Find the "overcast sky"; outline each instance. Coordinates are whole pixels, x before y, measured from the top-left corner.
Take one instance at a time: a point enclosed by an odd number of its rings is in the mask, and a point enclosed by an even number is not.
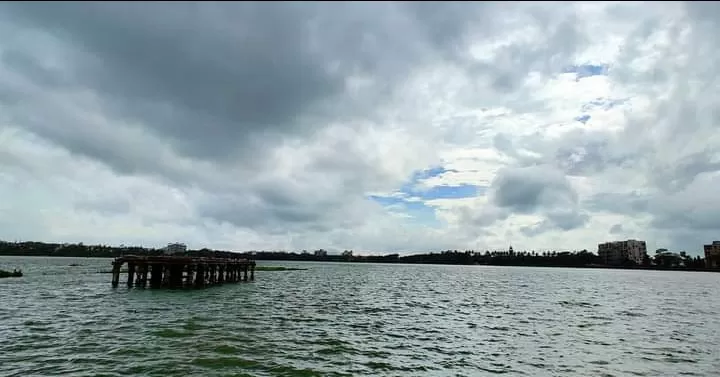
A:
[[[647,240],[650,251],[663,247],[699,255],[703,244],[720,238],[720,90],[718,76],[720,6],[716,3],[536,3],[532,2],[394,3],[43,3],[1,3],[0,9],[0,239],[163,246],[177,240],[196,248],[245,249],[353,249],[360,252],[417,252],[453,248],[596,249],[599,242],[631,238]]]

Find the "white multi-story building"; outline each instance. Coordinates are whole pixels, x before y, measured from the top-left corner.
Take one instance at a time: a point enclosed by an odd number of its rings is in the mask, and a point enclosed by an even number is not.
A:
[[[169,243],[164,249],[164,254],[169,255],[175,254],[184,253],[187,251],[187,247],[185,244],[179,243]]]
[[[620,265],[629,260],[639,265],[643,263],[644,257],[647,251],[645,241],[635,240],[631,239],[631,240],[607,242],[598,245],[598,254],[604,264],[611,265]]]

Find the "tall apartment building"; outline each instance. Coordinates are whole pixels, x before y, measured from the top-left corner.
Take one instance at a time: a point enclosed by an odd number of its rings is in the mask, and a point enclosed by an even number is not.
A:
[[[704,245],[704,249],[705,259],[706,268],[720,268],[720,241],[714,241],[710,244]]]
[[[643,263],[644,256],[647,250],[645,241],[635,240],[631,239],[631,240],[607,242],[598,245],[598,254],[604,264],[611,265],[621,265],[627,260],[632,261],[639,265]]]

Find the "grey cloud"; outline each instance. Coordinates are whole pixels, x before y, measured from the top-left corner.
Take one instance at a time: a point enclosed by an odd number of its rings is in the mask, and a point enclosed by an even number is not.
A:
[[[719,238],[716,230],[698,229],[692,229],[678,228],[680,229],[675,229],[671,232],[664,230],[658,233],[658,238],[664,242],[658,244],[658,248],[661,247],[667,248],[674,251],[686,251],[690,254],[703,256],[704,254],[703,245],[711,242]]]
[[[577,193],[562,172],[549,165],[537,165],[533,166],[508,168],[499,171],[491,184],[489,196],[491,202],[475,213],[465,209],[460,212],[463,222],[472,227],[487,227],[498,221],[502,221],[514,214],[535,214],[545,218],[535,225],[522,227],[520,231],[526,236],[531,237],[550,231],[559,230],[566,231],[582,227],[589,221],[589,217],[579,206],[579,199]]]
[[[121,197],[109,197],[107,198],[82,198],[75,202],[74,207],[75,209],[99,213],[105,216],[111,216],[129,213],[131,209],[131,205],[128,199]]]
[[[488,227],[492,225],[496,222],[506,220],[512,213],[506,209],[490,205],[482,208],[478,211],[474,212],[466,208],[458,209],[463,219],[462,223],[471,225],[473,229],[473,234],[483,230],[476,227]]]
[[[36,83],[48,89],[60,87],[69,84],[67,78],[63,77],[62,72],[53,69],[42,65],[37,59],[27,52],[17,49],[10,48],[0,52],[0,60],[4,66],[13,71],[15,71],[32,80]]]
[[[550,231],[555,230],[555,227],[548,221],[542,221],[538,223],[531,226],[524,226],[520,228],[520,232],[527,237],[534,237]]]
[[[444,41],[460,40],[465,28],[444,17],[435,17],[444,12],[456,16],[480,13],[455,10],[466,6],[435,4],[412,13],[403,3],[352,4],[228,3],[137,4],[133,3],[3,3],[0,10],[3,21],[26,26],[8,34],[2,54],[3,67],[33,85],[23,87],[16,81],[0,90],[7,118],[75,152],[103,161],[125,175],[143,171],[168,175],[167,167],[157,166],[159,161],[152,147],[135,156],[127,156],[127,148],[137,149],[133,140],[119,145],[93,126],[76,126],[87,121],[64,105],[51,109],[35,95],[51,89],[66,92],[59,100],[78,104],[77,91],[90,92],[108,118],[144,128],[147,134],[172,145],[180,156],[224,162],[254,164],[286,138],[311,136],[331,122],[370,118],[394,91],[394,84],[435,59]],[[352,77],[368,78],[371,86],[363,92],[350,91],[347,80]],[[40,62],[48,51],[64,51],[53,56],[60,64],[51,67]],[[436,37],[426,36],[427,31],[441,35]]]
[[[541,207],[564,206],[577,204],[578,198],[577,194],[565,176],[560,172],[548,166],[543,165],[519,168],[508,168],[500,171],[492,182],[491,193],[494,204],[502,208],[506,208],[519,213],[531,213]]]
[[[500,15],[524,9],[523,19],[551,35],[547,44],[537,44],[531,54],[522,49],[503,52],[496,62],[471,69],[472,75],[484,75],[502,81],[508,72],[498,72],[497,67],[510,70],[516,79],[546,63],[555,66],[570,56],[579,40],[570,11],[558,22],[544,7],[461,3],[348,3],[324,4],[260,3],[181,3],[170,5],[159,3],[29,3],[13,2],[0,5],[7,21],[54,35],[54,48],[67,50],[61,57],[66,60],[63,67],[43,67],[38,61],[42,51],[19,42],[28,38],[7,38],[12,47],[4,58],[6,67],[30,78],[41,91],[46,86],[60,86],[67,89],[91,89],[108,117],[148,127],[148,132],[171,144],[181,156],[224,161],[255,160],[284,138],[309,135],[332,121],[371,117],[409,74],[429,63],[445,59],[454,60],[470,70],[471,59],[457,52],[465,49],[472,39],[502,35],[508,24]],[[36,126],[33,130],[76,151],[112,164],[128,164],[110,153],[113,143],[81,140],[94,132],[56,124],[53,128]],[[347,79],[351,77],[370,78],[371,86],[362,93],[349,92]],[[58,123],[53,114],[35,114],[39,122]],[[26,120],[27,114],[14,114],[15,119]],[[152,166],[146,162],[130,164],[142,167]],[[134,170],[120,166],[122,173]]]
[[[367,121],[382,130],[387,112],[412,113],[415,105],[396,110],[407,78],[425,74],[436,62],[465,73],[465,81],[446,102],[469,108],[503,106],[516,114],[547,110],[543,101],[517,91],[529,71],[541,75],[554,74],[576,59],[577,47],[588,39],[570,7],[509,3],[179,3],[170,5],[159,3],[16,3],[0,4],[0,31],[3,35],[0,57],[0,114],[2,123],[24,128],[75,153],[105,163],[122,175],[148,174],[163,177],[169,184],[196,187],[205,195],[195,205],[200,218],[276,234],[346,228],[339,238],[350,239],[355,226],[365,223],[372,212],[362,195],[371,190],[397,189],[399,177],[422,163],[398,163],[409,156],[420,160],[436,152],[419,146],[397,153],[391,164],[374,141],[360,143],[352,121]],[[621,61],[610,68],[610,78],[650,97],[652,117],[629,116],[628,126],[622,132],[586,129],[547,139],[540,131],[512,139],[506,134],[484,139],[512,160],[492,183],[487,207],[461,214],[469,227],[485,228],[516,213],[541,215],[539,223],[520,230],[528,236],[550,231],[578,229],[588,223],[588,211],[652,217],[655,229],[680,234],[673,242],[687,242],[693,229],[705,238],[719,224],[710,194],[717,183],[695,183],[720,168],[716,137],[719,114],[716,67],[717,35],[716,7],[690,3],[672,5],[670,11],[688,9],[688,18],[672,25],[670,45],[657,50],[661,57],[654,66],[637,69],[635,54],[648,46],[654,33],[666,27],[658,16],[639,24],[621,4],[612,9],[635,32],[622,48]],[[621,192],[599,194],[581,201],[565,175],[614,178],[612,170],[631,172],[651,185]],[[533,26],[539,39],[501,46],[493,60],[480,62],[467,54],[467,46],[486,37],[497,42],[519,26]],[[485,126],[459,116],[446,122],[461,124],[451,141],[464,142]],[[123,210],[122,204],[110,202],[77,202],[78,208],[106,211]],[[344,124],[350,136],[336,140],[322,136],[329,124]],[[41,167],[0,150],[0,159],[40,173]],[[686,21],[692,26],[689,41],[678,32]],[[435,142],[416,128],[407,133]],[[293,163],[286,167],[279,153],[286,153]],[[325,146],[315,151],[307,146],[315,141]],[[366,86],[353,87],[355,79],[362,79]],[[542,157],[526,157],[522,148]]]
[[[480,20],[486,23],[496,24],[498,20],[488,16],[490,13],[482,11],[492,11],[487,4],[481,4],[477,5],[472,3],[462,2],[426,1],[428,2],[408,2],[403,4],[418,21],[424,25],[432,25],[432,28],[426,28],[425,31],[434,44],[442,48],[454,48],[461,44],[460,40],[466,33],[468,28],[472,27],[474,23]]]
[[[517,154],[514,148],[512,140],[506,135],[502,133],[497,133],[493,138],[493,147],[497,150],[511,157],[517,157]]]
[[[701,26],[717,27],[720,23],[720,4],[716,2],[683,2],[683,6],[686,10],[691,19],[692,19],[699,23],[706,24]]]
[[[606,211],[614,213],[630,215],[643,213],[649,210],[649,202],[652,196],[639,194],[635,190],[627,193],[602,193],[594,195],[584,202],[588,209],[598,212]]]
[[[586,213],[579,212],[577,208],[561,208],[548,211],[545,219],[531,226],[524,226],[520,228],[521,233],[528,237],[533,237],[547,232],[556,231],[568,231],[582,227],[589,221],[589,217]]]
[[[548,150],[556,150],[554,158],[549,160],[567,174],[574,176],[592,176],[604,172],[609,168],[614,168],[633,165],[642,155],[632,148],[625,148],[624,142],[619,142],[614,135],[605,131],[591,131],[580,129],[568,133],[544,146]],[[542,142],[538,147],[542,148]]]
[[[655,184],[664,190],[670,192],[676,192],[685,188],[701,174],[720,171],[720,155],[715,151],[706,148],[705,150],[689,154],[669,163],[665,166],[655,166],[651,173]]]
[[[98,90],[114,115],[144,122],[178,141],[184,154],[195,156],[226,154],[237,144],[251,145],[254,136],[264,132],[289,132],[294,119],[306,108],[342,91],[344,76],[330,72],[330,66],[311,48],[312,36],[306,24],[309,20],[297,14],[294,6],[281,7],[274,4],[234,3],[227,5],[187,3],[173,5],[121,3],[54,3],[40,4],[10,3],[2,7],[11,14],[38,26],[52,30],[78,48],[74,62],[77,70],[73,76],[83,85]]]
[[[711,230],[720,228],[720,205],[717,200],[717,190],[715,189],[720,181],[717,177],[703,177],[695,181],[681,192],[657,194],[650,203],[650,209],[653,216],[653,225],[660,229],[674,229]]]
[[[589,220],[589,216],[585,213],[579,212],[577,208],[571,208],[564,208],[551,210],[547,215],[548,220],[557,228],[566,231],[576,229],[585,225]]]
[[[543,38],[543,42],[521,42],[501,47],[497,52],[497,56],[490,62],[475,62],[468,63],[468,69],[471,74],[476,74],[482,72],[493,72],[489,77],[489,83],[494,90],[501,93],[508,93],[515,92],[521,85],[525,79],[527,73],[532,72],[550,76],[560,71],[575,54],[577,46],[582,45],[588,38],[579,27],[572,10],[558,12],[542,6],[522,4],[523,7],[527,6],[521,17],[516,14],[505,18],[502,13],[497,16],[506,22],[497,21],[499,29],[508,25],[528,27],[532,26],[537,28],[536,35]],[[513,5],[506,5],[511,9],[521,4],[517,3]],[[527,101],[524,106],[538,105]],[[507,98],[495,98],[506,102]]]
[[[373,139],[348,129],[329,132],[289,157],[280,152],[268,163],[284,173],[271,172],[250,178],[243,184],[220,188],[209,195],[198,207],[202,216],[244,227],[262,228],[274,232],[281,232],[284,227],[298,228],[305,227],[326,231],[336,227],[350,228],[362,222],[372,210],[364,195],[369,191],[390,191],[402,184],[404,177],[396,176],[379,168],[378,164],[385,158]],[[405,165],[420,162],[424,167],[430,160],[431,153],[419,158],[405,151],[402,144],[394,146],[386,139],[386,147],[394,147],[393,164]]]
[[[496,148],[514,159],[517,166],[532,166],[540,164],[545,164],[553,166],[569,176],[584,176],[589,177],[603,173],[612,168],[634,168],[639,164],[643,162],[648,148],[639,147],[634,141],[619,137],[610,131],[604,130],[575,129],[567,132],[558,137],[551,139],[539,134],[534,134],[505,141],[501,144],[496,143]],[[541,157],[520,155],[513,148],[524,148],[537,154]]]
[[[616,235],[621,234],[625,231],[624,230],[621,224],[615,224],[609,229],[609,233],[612,234]]]
[[[622,131],[574,131],[548,141],[532,138],[513,140],[515,146],[529,149],[544,156],[543,160],[570,175],[578,175],[597,178],[600,174],[610,180],[614,177],[632,177],[634,182],[642,182],[643,178],[649,185],[640,187],[628,187],[629,191],[597,194],[583,201],[581,205],[593,212],[609,212],[637,218],[647,216],[652,219],[648,232],[665,238],[675,247],[684,247],[708,237],[708,232],[720,226],[720,219],[710,198],[715,184],[708,181],[709,177],[720,171],[720,157],[717,137],[720,109],[716,100],[718,92],[716,66],[717,39],[706,37],[720,32],[720,24],[709,15],[717,9],[710,5],[706,10],[702,3],[680,5],[690,10],[688,19],[677,18],[674,25],[661,24],[656,20],[631,25],[635,29],[632,37],[624,45],[620,63],[610,68],[610,77],[647,96],[652,100],[648,115],[627,114],[628,123]],[[645,49],[659,31],[670,38],[666,46],[660,46],[653,52],[659,56],[657,63],[650,66],[632,63],[641,49]],[[690,36],[685,40],[680,30],[690,25]],[[621,232],[623,228],[618,224],[610,229],[611,233]],[[519,159],[515,162],[521,166],[528,163]],[[700,238],[692,240],[691,233]]]

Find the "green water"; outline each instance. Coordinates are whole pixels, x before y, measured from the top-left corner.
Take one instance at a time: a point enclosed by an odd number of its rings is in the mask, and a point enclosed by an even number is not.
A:
[[[96,272],[108,269],[111,260],[95,259],[0,257],[0,269],[23,268],[24,278],[0,280],[0,376],[488,376],[498,374],[517,376],[717,376],[720,369],[720,274],[676,272],[460,266],[441,266],[265,262],[258,264],[306,268],[293,271],[257,271],[255,282],[224,285],[203,290],[174,291],[110,288],[110,274]]]

